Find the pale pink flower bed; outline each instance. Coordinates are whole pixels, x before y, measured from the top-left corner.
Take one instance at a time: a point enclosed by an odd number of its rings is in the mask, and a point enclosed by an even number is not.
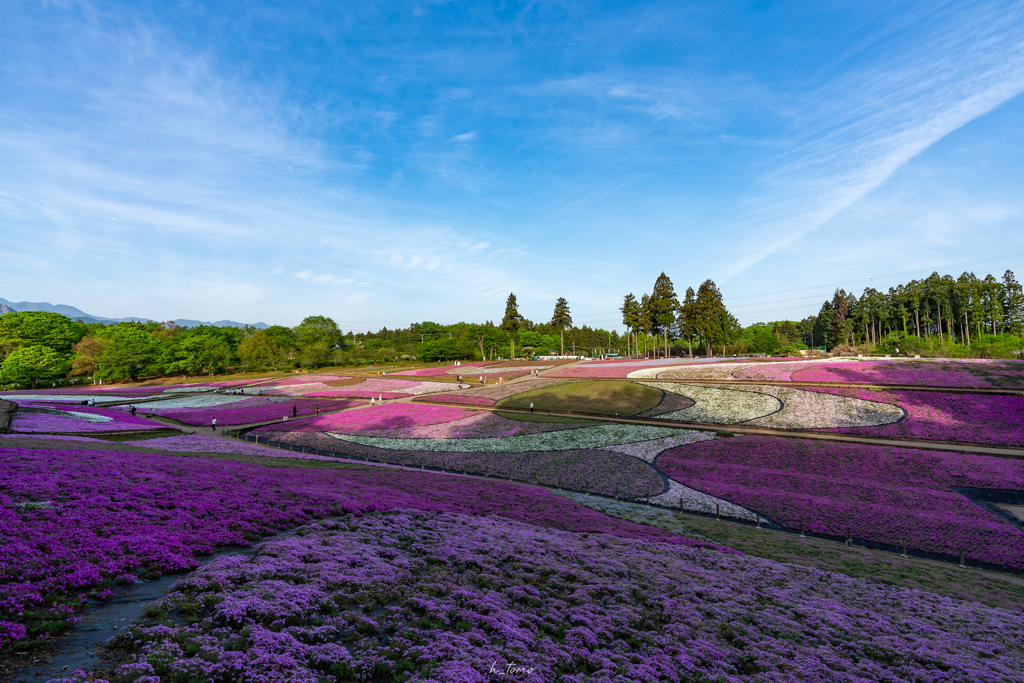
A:
[[[450,374],[449,371],[461,371],[462,368],[481,367],[487,366],[490,362],[472,362],[462,363],[458,366],[452,365],[434,367],[409,370],[397,371],[390,374],[423,377],[446,376]],[[471,374],[467,372],[462,374]]]
[[[323,398],[327,399],[348,398],[376,398],[389,399],[404,398],[412,394],[393,392],[380,392],[353,390],[348,390],[339,388],[329,390],[304,393],[301,395],[306,398]]]
[[[1006,386],[1024,386],[1024,361],[970,361],[855,361],[830,363],[799,369],[792,373],[792,382],[841,382],[909,385],[943,387],[982,388]]]
[[[329,392],[338,390],[339,388],[320,382],[310,382],[310,383],[286,385],[273,387],[262,389],[263,394],[269,396],[293,396],[304,395],[316,392]]]
[[[287,431],[320,432],[358,432],[410,428],[464,419],[480,412],[469,409],[415,404],[396,403],[387,405],[289,421],[287,427]],[[281,431],[282,425],[272,425],[255,431]]]
[[[341,376],[322,374],[305,374],[281,379],[265,385],[271,387],[278,387],[319,382],[326,382],[347,379],[345,376]]]

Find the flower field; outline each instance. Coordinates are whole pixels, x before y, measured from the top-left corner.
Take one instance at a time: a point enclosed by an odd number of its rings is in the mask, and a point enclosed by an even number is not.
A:
[[[110,410],[48,401],[99,394],[95,391],[19,393],[12,434],[0,435],[0,648],[29,646],[73,627],[85,604],[110,595],[111,589],[174,572],[189,572],[164,599],[115,641],[119,670],[104,674],[112,683],[195,681],[513,680],[548,681],[736,681],[803,680],[1024,681],[1024,627],[1019,612],[908,588],[751,556],[708,542],[718,525],[756,535],[755,519],[820,534],[950,556],[1024,573],[1024,532],[955,491],[955,487],[1024,491],[1024,461],[886,446],[754,436],[729,437],[725,424],[1024,447],[1024,397],[906,390],[729,384],[741,376],[769,381],[803,372],[876,372],[892,381],[905,371],[926,384],[957,373],[995,385],[1002,365],[863,361],[722,362],[669,360],[590,362],[561,368],[593,374],[532,378],[459,390],[430,376],[506,377],[541,366],[510,363],[425,368],[437,374],[358,378],[319,374],[230,387],[230,395],[175,386],[137,407],[197,428],[272,422],[245,434],[278,447],[200,434],[117,436],[98,433],[167,427],[126,411],[149,394],[122,392],[126,403]],[[223,547],[251,545],[287,528],[295,533],[263,543],[252,555],[223,557],[197,569],[197,557]],[[420,395],[419,401],[368,406],[362,395]],[[703,432],[623,416],[724,425]],[[517,412],[533,404],[539,411],[589,413],[587,418]],[[522,676],[491,673],[492,667],[522,666]],[[787,560],[807,546],[794,539]],[[685,377],[721,382],[683,384]]]
[[[213,418],[217,419],[218,426],[241,425],[293,417],[293,407],[298,417],[313,415],[319,406],[320,412],[340,410],[362,404],[362,402],[312,399],[288,400],[276,400],[263,397],[247,398],[236,403],[222,404],[202,408],[159,410],[159,415],[193,426],[209,426]]]
[[[494,365],[493,362],[481,361],[483,362],[464,362],[457,366],[452,365],[395,371],[390,374],[401,376],[434,377],[462,374],[469,375],[489,365]]]
[[[149,573],[173,572],[195,567],[195,553],[209,553],[215,546],[246,545],[261,536],[330,514],[414,509],[503,516],[542,526],[693,545],[694,541],[659,530],[609,519],[538,488],[476,479],[397,470],[272,468],[236,461],[130,451],[81,450],[81,441],[51,440],[42,447],[8,447],[6,439],[0,443],[0,465],[5,473],[0,500],[0,620],[27,628],[33,638],[52,607],[79,605],[79,594],[120,582],[128,584]]]
[[[477,386],[455,393],[446,393],[423,397],[420,401],[427,402],[440,402],[463,403],[470,405],[486,405],[493,406],[503,399],[524,393],[566,384],[574,380],[545,378],[535,378],[518,382]]]
[[[508,520],[449,513],[388,512],[354,516],[310,526],[291,538],[266,543],[257,556],[220,558],[181,583],[163,602],[165,609],[196,613],[196,624],[139,626],[123,634],[119,641],[136,652],[137,664],[124,667],[123,674],[226,680],[395,680],[404,674],[416,680],[485,681],[512,664],[526,681],[599,679],[630,681],[733,680],[835,680],[839,670],[845,680],[940,680],[1017,681],[1024,664],[1020,644],[1024,631],[1017,614],[788,565],[664,544],[565,533]]]
[[[1024,490],[1024,466],[1018,461],[982,456],[842,443],[748,436],[701,442],[667,451],[658,460],[659,467],[673,479],[756,511],[788,527],[837,536],[851,535],[870,541],[898,546],[905,538],[910,548],[956,556],[962,549],[968,558],[1024,570],[1024,533],[951,490],[953,486]]]
[[[165,428],[165,426],[146,419],[131,416],[120,411],[91,407],[76,407],[72,409],[58,409],[45,405],[29,405],[22,405],[14,415],[11,424],[11,431],[22,433],[37,433],[58,432],[75,433],[125,431]]]
[[[1024,397],[1004,395],[986,395],[930,392],[915,390],[874,390],[862,388],[825,388],[815,387],[807,391],[847,397],[895,406],[906,412],[907,418],[894,424],[855,427],[840,425],[817,428],[821,430],[884,437],[958,442],[1020,447],[1024,445]]]
[[[660,370],[668,366],[676,366],[687,362],[701,364],[714,361],[690,360],[670,359],[626,360],[594,361],[566,366],[547,373],[546,377],[571,378],[625,378],[631,373],[643,370],[654,369]]]
[[[1024,361],[971,359],[955,361],[928,361],[914,360],[892,361],[857,361],[837,362],[815,367],[797,369],[792,373],[791,380],[797,382],[844,382],[969,388],[976,387],[1013,388],[1024,387]]]

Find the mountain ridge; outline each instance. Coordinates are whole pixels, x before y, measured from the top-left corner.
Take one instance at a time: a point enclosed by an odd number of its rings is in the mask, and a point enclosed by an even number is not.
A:
[[[106,324],[122,322],[150,322],[149,318],[134,316],[119,318],[113,318],[91,315],[73,306],[61,304],[54,305],[47,302],[12,302],[0,297],[0,315],[11,312],[38,311],[58,313],[66,317],[84,322],[98,322]],[[244,327],[248,324],[229,320],[222,320],[211,322],[180,318],[172,321],[180,327],[194,327],[202,325],[221,327]],[[264,329],[271,326],[261,321],[251,325],[259,329]]]

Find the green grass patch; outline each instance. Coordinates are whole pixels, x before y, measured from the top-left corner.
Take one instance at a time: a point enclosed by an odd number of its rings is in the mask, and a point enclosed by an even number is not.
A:
[[[657,406],[662,400],[663,392],[655,388],[627,381],[603,381],[599,382],[578,382],[553,386],[508,397],[496,403],[500,407],[528,409],[532,401],[536,410],[563,411],[607,415],[632,416],[649,410]]]

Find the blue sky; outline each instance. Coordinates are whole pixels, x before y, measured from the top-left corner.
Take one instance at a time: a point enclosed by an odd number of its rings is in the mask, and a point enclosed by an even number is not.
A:
[[[1024,6],[1018,2],[495,3],[11,2],[0,8],[0,297],[74,305],[96,315],[239,320],[294,324],[307,314],[330,314],[344,330],[404,326],[412,322],[499,319],[510,290],[529,319],[548,319],[557,296],[568,298],[577,324],[614,326],[623,294],[647,292],[663,270],[681,291],[711,277],[742,323],[813,315],[836,286],[883,288],[932,271],[997,273],[1024,263]]]

